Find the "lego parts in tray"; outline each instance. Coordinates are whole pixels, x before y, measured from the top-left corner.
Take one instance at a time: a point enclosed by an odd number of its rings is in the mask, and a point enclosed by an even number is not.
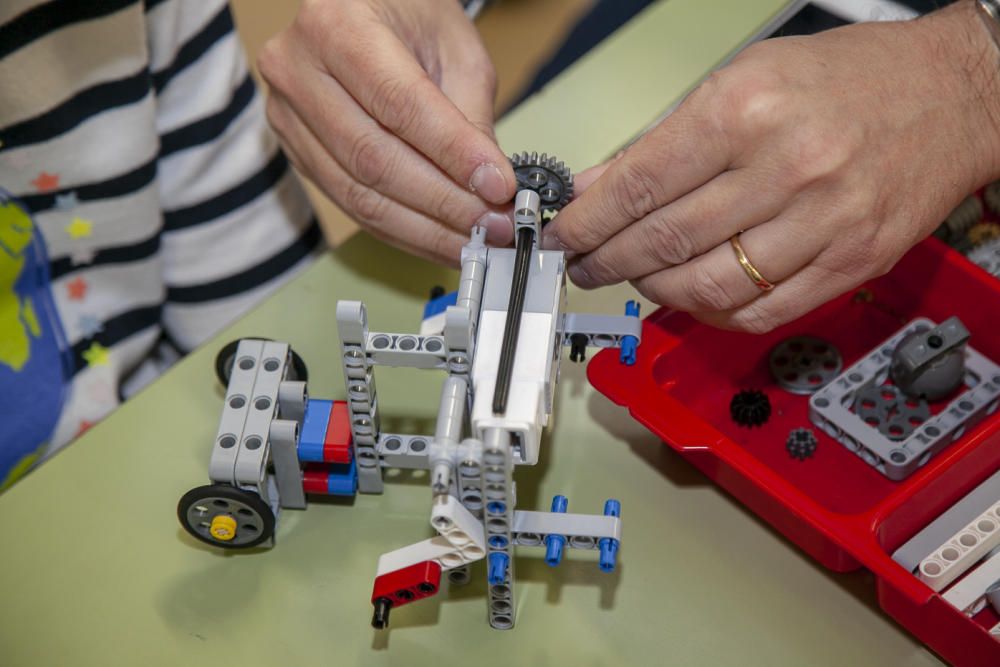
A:
[[[470,566],[484,561],[489,624],[497,630],[514,626],[514,547],[540,547],[549,566],[558,566],[567,548],[597,551],[599,571],[613,571],[622,538],[621,503],[608,499],[599,513],[568,513],[568,498],[556,495],[548,512],[516,509],[514,478],[517,467],[538,463],[544,428],[551,418],[563,347],[570,347],[572,360],[583,360],[586,347],[619,348],[619,363],[634,364],[641,335],[638,305],[629,301],[622,317],[566,313],[566,264],[563,252],[542,250],[538,244],[542,225],[572,194],[572,176],[562,163],[545,155],[521,154],[513,159],[520,189],[516,197],[517,248],[490,248],[485,245],[485,230],[475,229],[463,251],[459,289],[450,295],[437,288],[425,309],[420,334],[370,330],[366,307],[359,301],[338,301],[336,311],[346,400],[323,400],[308,396],[305,365],[286,343],[251,338],[233,342],[220,352],[215,369],[227,393],[208,468],[211,484],[188,491],[176,508],[181,525],[197,540],[226,549],[274,545],[280,509],[305,509],[309,495],[349,495],[384,492],[384,469],[427,469],[431,492],[428,521],[434,534],[424,540],[380,555],[371,596],[373,627],[386,628],[391,610],[438,593],[444,572],[453,586],[470,581]],[[382,365],[445,372],[433,434],[388,433],[381,430],[382,405],[376,393],[375,368]]]
[[[1000,467],[1000,336],[996,335],[1000,305],[1000,282],[934,238],[914,247],[891,272],[835,299],[796,321],[769,333],[754,336],[714,329],[683,313],[660,309],[643,320],[643,341],[633,366],[622,366],[613,354],[598,353],[587,367],[590,382],[657,435],[672,449],[824,566],[837,572],[868,568],[875,576],[880,607],[944,658],[957,665],[1000,665],[1000,614],[992,606],[1000,603],[1000,517],[997,513],[1000,489],[974,490]]]
[[[1000,614],[1000,472],[996,472],[927,525],[894,552],[892,558],[943,597],[946,602],[965,615],[974,617],[990,605],[995,613]],[[995,632],[1000,625],[990,619],[991,635],[1000,641],[1000,633]]]

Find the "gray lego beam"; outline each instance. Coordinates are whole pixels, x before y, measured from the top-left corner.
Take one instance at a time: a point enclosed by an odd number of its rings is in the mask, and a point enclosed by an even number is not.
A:
[[[545,546],[545,537],[550,534],[565,536],[569,547],[580,549],[599,549],[599,539],[609,538],[621,541],[621,521],[619,517],[599,515],[527,511],[515,511],[512,530],[514,543],[520,546]]]
[[[392,367],[403,367],[423,369],[446,369],[446,352],[444,340],[441,336],[424,336],[409,334],[370,332],[364,348],[371,364]]]
[[[367,314],[363,303],[355,301],[338,301],[336,309],[338,331],[341,347],[341,358],[347,391],[353,444],[358,476],[358,491],[362,493],[382,493],[384,489],[381,464],[376,448],[380,430],[380,424],[373,372],[373,366],[364,349],[368,339]]]
[[[302,474],[297,452],[299,425],[295,421],[276,419],[271,422],[269,433],[271,448],[271,456],[274,467],[274,475],[277,488],[278,503],[282,508],[305,509],[307,504],[302,482]]]
[[[509,432],[498,428],[490,428],[483,434],[483,484],[486,507],[484,519],[487,536],[487,574],[492,560],[498,556],[506,560],[506,570],[502,583],[488,584],[488,614],[490,625],[497,629],[511,629],[515,621],[514,578],[514,557],[511,527],[515,501],[511,476],[513,466]]]
[[[429,458],[430,444],[433,440],[432,436],[418,435],[392,434],[381,433],[376,448],[383,467],[406,469],[430,469]]]
[[[572,345],[571,338],[575,335],[584,335],[588,337],[587,345],[591,347],[620,347],[622,338],[626,336],[632,336],[641,341],[642,325],[641,320],[637,317],[574,313],[565,313],[563,320],[562,329],[563,345],[568,346]]]

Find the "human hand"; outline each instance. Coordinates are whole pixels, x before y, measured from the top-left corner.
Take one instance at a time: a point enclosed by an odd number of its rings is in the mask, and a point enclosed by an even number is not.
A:
[[[914,244],[931,232],[966,194],[1000,174],[998,51],[969,1],[913,22],[855,25],[809,37],[775,39],[753,45],[702,85],[671,115],[611,163],[583,173],[577,179],[578,196],[546,229],[545,247],[566,249],[573,256],[568,273],[575,282],[587,288],[629,280],[647,299],[692,313],[696,318],[721,327],[762,333],[793,319],[870,278],[885,273]],[[763,292],[743,270],[728,239],[739,232],[746,254],[762,275],[777,287]]]
[[[266,111],[293,163],[372,234],[416,254],[449,263],[456,263],[469,230],[477,221],[487,229],[489,242],[504,246],[512,240],[512,224],[503,206],[514,196],[515,180],[509,161],[497,145],[492,131],[496,73],[475,29],[456,0],[305,0],[293,24],[266,45],[258,61],[260,72],[271,88]]]

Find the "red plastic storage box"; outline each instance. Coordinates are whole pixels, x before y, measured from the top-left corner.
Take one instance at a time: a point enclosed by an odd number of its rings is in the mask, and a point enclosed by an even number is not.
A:
[[[803,317],[762,337],[723,331],[701,324],[686,314],[660,309],[645,320],[635,366],[620,365],[616,351],[607,350],[595,356],[588,368],[589,381],[709,477],[825,566],[842,573],[865,566],[876,575],[880,607],[945,659],[957,665],[1000,665],[1000,643],[987,633],[1000,619],[990,607],[969,619],[891,558],[891,553],[1000,467],[1000,412],[994,412],[902,482],[891,481],[809,422],[807,396],[790,394],[773,383],[768,364],[770,350],[789,335],[813,335],[829,341],[841,351],[845,369],[912,320],[922,316],[939,323],[956,314],[971,332],[970,346],[1000,364],[1000,282],[933,238],[915,247],[891,272]],[[760,428],[746,429],[730,419],[729,402],[737,390],[764,389],[772,403],[772,417]],[[819,439],[815,455],[803,462],[791,457],[784,447],[791,428],[810,427]]]

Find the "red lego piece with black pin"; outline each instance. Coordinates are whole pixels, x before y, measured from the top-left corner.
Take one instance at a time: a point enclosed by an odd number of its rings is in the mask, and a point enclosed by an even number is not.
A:
[[[378,576],[375,580],[371,599],[374,609],[372,624],[377,630],[388,626],[389,609],[437,594],[440,587],[441,565],[435,561],[425,561]]]

